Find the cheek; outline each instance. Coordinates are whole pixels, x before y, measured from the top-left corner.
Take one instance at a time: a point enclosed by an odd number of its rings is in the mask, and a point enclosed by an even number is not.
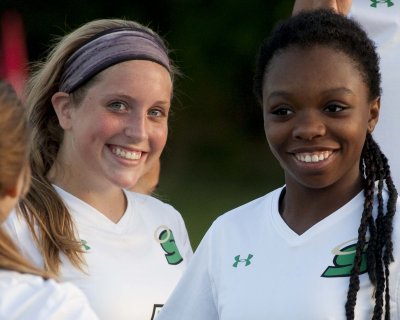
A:
[[[272,124],[273,125],[266,123],[264,129],[267,141],[271,150],[274,154],[279,148],[287,139],[288,132],[285,132],[288,130],[285,130],[285,126],[279,126]]]
[[[157,153],[161,153],[166,144],[168,135],[168,128],[166,124],[165,126],[161,126],[154,129],[151,134],[151,143],[153,147]]]
[[[367,130],[363,128],[362,130],[356,131],[353,132],[354,141],[353,143],[353,147],[350,148],[353,149],[354,155],[358,157],[361,156],[362,150],[365,143],[366,138],[367,134]]]
[[[274,131],[274,132],[269,131],[265,129],[268,144],[271,152],[277,161],[282,165],[283,165],[283,155],[284,149],[283,145],[282,136],[281,136]]]
[[[338,138],[342,137],[344,141],[352,145],[352,148],[355,148],[357,145],[362,147],[364,144],[368,129],[368,123],[360,119],[359,121],[354,121],[342,123],[341,125],[336,127],[335,132],[337,132],[339,136]]]
[[[104,117],[99,117],[89,125],[86,129],[86,135],[89,139],[90,142],[100,141],[104,141],[121,132],[122,128],[121,124],[117,120]]]

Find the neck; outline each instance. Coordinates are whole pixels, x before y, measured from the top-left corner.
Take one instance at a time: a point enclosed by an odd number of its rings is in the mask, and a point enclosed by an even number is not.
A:
[[[323,188],[310,188],[294,183],[287,182],[286,187],[286,192],[280,201],[279,210],[283,218],[289,227],[298,234],[302,234],[310,228],[343,206],[358,194],[362,189],[362,181],[360,176],[355,182],[349,183],[346,187],[335,185]]]
[[[93,181],[84,177],[79,177],[64,166],[63,167],[54,165],[49,172],[47,176],[49,181],[93,207],[113,222],[116,223],[122,218],[127,206],[127,201],[124,192],[121,188],[110,183],[106,183],[103,181]]]

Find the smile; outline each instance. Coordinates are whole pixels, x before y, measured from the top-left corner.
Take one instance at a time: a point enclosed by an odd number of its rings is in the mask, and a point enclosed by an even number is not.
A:
[[[122,149],[123,148],[113,146],[111,149],[111,152],[117,156],[123,159],[133,160],[137,160],[141,158],[142,152],[138,151],[129,151]]]
[[[302,162],[309,163],[315,163],[326,160],[326,159],[330,157],[330,155],[334,152],[330,151],[323,151],[323,152],[303,153],[296,153],[295,155],[296,159]]]

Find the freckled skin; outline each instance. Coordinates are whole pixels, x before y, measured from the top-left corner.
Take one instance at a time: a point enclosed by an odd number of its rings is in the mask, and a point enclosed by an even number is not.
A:
[[[281,207],[284,218],[291,222],[294,229],[298,228],[302,232],[343,205],[362,189],[359,167],[361,153],[368,130],[373,130],[379,114],[379,100],[369,101],[369,92],[360,72],[354,63],[346,54],[325,46],[316,46],[306,49],[292,47],[273,57],[263,83],[263,107],[265,132],[270,148],[284,170],[287,189],[285,199]],[[316,163],[306,164],[296,159],[294,154],[299,153],[323,152],[325,150],[333,151],[332,155],[326,160]]]

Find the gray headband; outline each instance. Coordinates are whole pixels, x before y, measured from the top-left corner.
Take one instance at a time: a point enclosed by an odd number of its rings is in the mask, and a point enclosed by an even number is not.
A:
[[[65,64],[63,73],[60,80],[59,91],[69,93],[73,91],[97,74],[107,68],[118,63],[130,60],[149,60],[158,63],[163,66],[171,73],[170,61],[167,54],[167,50],[160,40],[150,34],[140,30],[121,29],[117,29],[113,32],[109,32],[99,36],[85,44],[72,54]]]

